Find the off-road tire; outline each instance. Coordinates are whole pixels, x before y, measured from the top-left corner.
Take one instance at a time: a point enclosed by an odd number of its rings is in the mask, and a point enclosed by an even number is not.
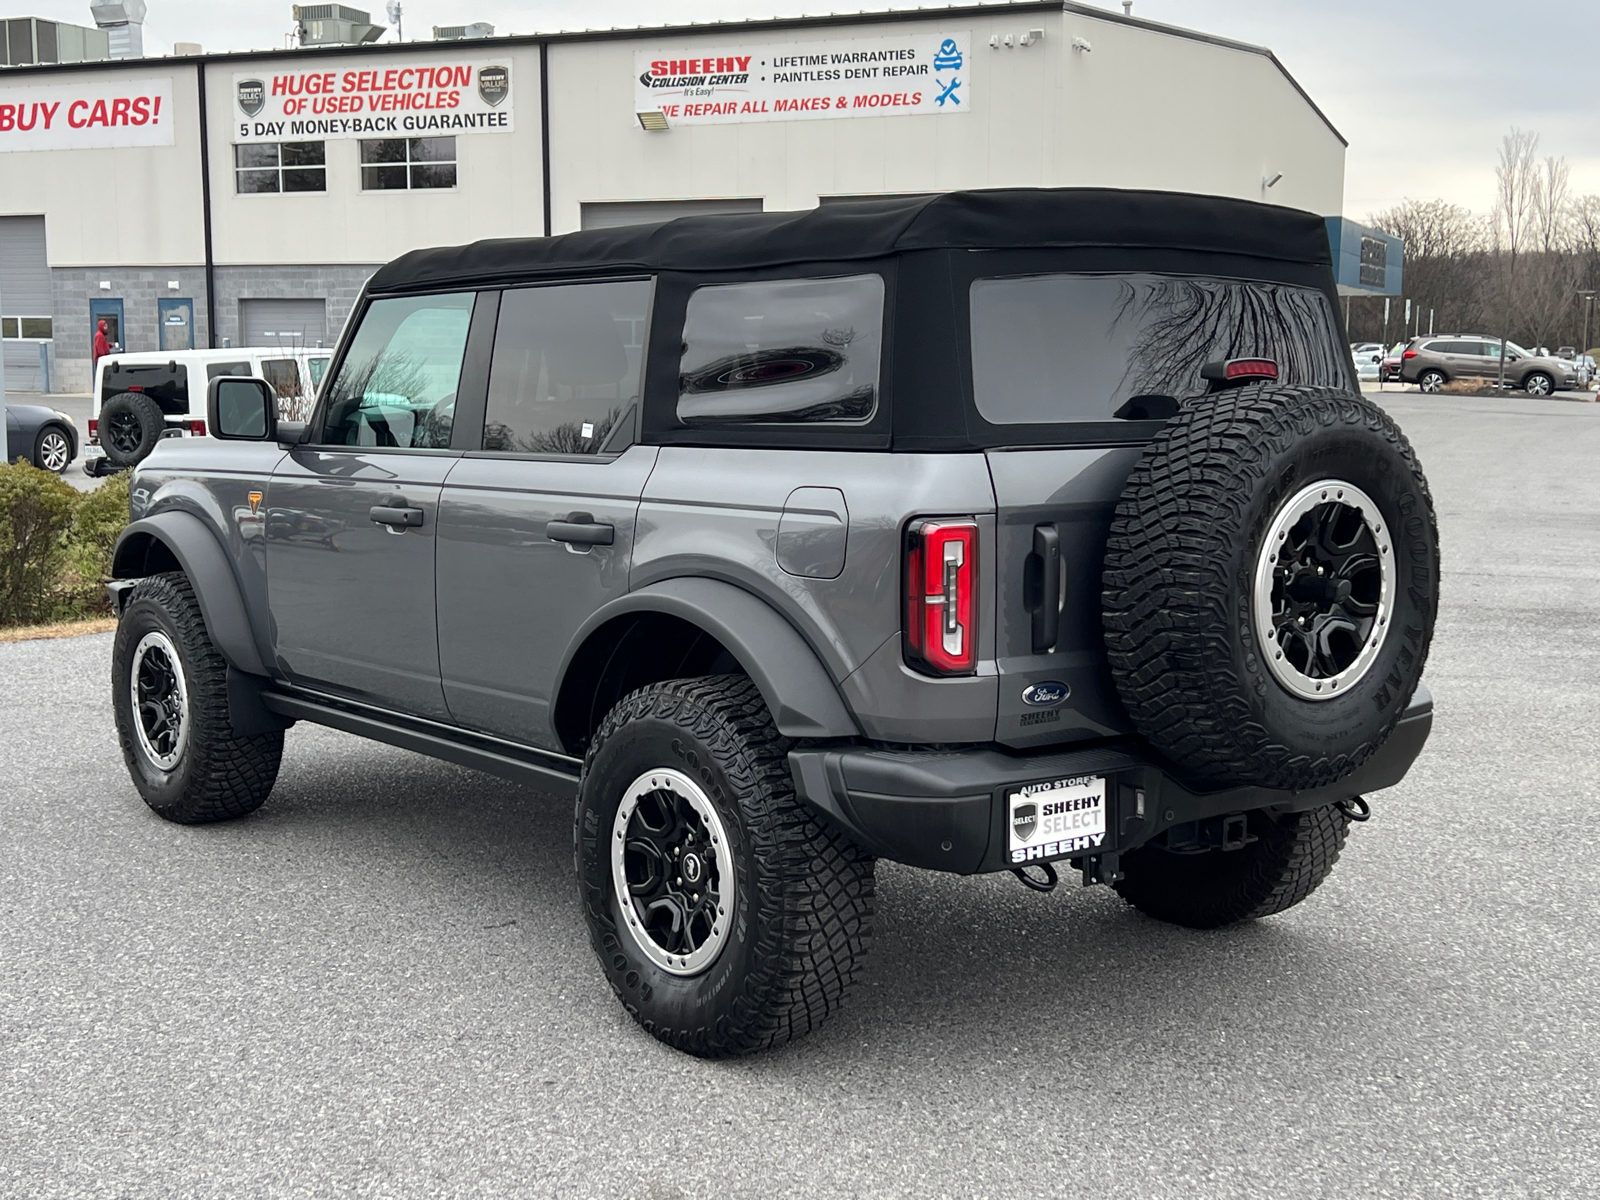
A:
[[[1300,813],[1272,814],[1261,809],[1247,814],[1248,833],[1258,839],[1235,851],[1210,850],[1195,854],[1177,854],[1148,844],[1121,857],[1124,878],[1113,885],[1127,902],[1153,918],[1194,929],[1210,929],[1277,914],[1305,900],[1331,872],[1344,844],[1350,819],[1338,805],[1331,805]]]
[[[745,1054],[777,1046],[816,1027],[839,1007],[864,962],[874,916],[874,858],[796,797],[786,756],[790,743],[776,731],[757,687],[745,676],[724,674],[649,685],[624,697],[606,716],[587,753],[575,818],[575,858],[583,909],[596,954],[615,995],[646,1031],[675,1048],[707,1059]],[[716,958],[695,976],[672,975],[645,956],[624,921],[613,880],[609,839],[624,790],[641,775],[665,767],[687,774],[705,791],[726,830],[733,868],[737,918]]]
[[[165,432],[165,418],[158,404],[150,396],[134,392],[125,392],[114,395],[103,403],[99,417],[99,438],[107,459],[113,467],[124,468],[135,466],[151,453]],[[129,414],[137,421],[140,438],[136,448],[120,448],[110,434],[112,422],[124,414]]]
[[[200,824],[242,817],[258,809],[270,794],[277,776],[283,745],[282,731],[246,736],[235,735],[230,721],[227,691],[227,664],[211,641],[190,583],[182,573],[167,573],[141,579],[129,595],[117,628],[112,661],[113,708],[122,752],[134,784],[151,809],[166,820],[182,824]],[[164,770],[143,750],[133,723],[136,719],[130,689],[130,673],[136,645],[148,632],[163,632],[178,652],[187,696],[188,740],[174,766]]]
[[[1103,575],[1103,619],[1108,658],[1117,691],[1139,732],[1191,780],[1204,785],[1304,789],[1335,782],[1360,766],[1383,744],[1402,714],[1420,679],[1435,623],[1439,573],[1437,527],[1427,483],[1408,441],[1384,411],[1359,397],[1328,388],[1266,386],[1240,388],[1187,402],[1150,445],[1127,481],[1111,525]],[[1335,698],[1304,699],[1282,686],[1263,656],[1252,621],[1254,575],[1261,541],[1281,506],[1306,486],[1328,477],[1343,479],[1371,496],[1387,526],[1394,556],[1394,605],[1370,668]]]

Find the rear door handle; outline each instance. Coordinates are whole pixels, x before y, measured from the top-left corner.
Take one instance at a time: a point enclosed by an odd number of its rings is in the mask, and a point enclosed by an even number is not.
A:
[[[546,533],[550,540],[578,546],[614,545],[615,530],[612,524],[596,521],[592,514],[585,512],[573,512],[565,520],[552,521],[547,524]]]
[[[1055,525],[1039,525],[1034,528],[1032,555],[1038,575],[1038,605],[1032,610],[1031,647],[1034,653],[1045,653],[1053,650],[1059,639],[1062,602],[1060,536]]]
[[[394,530],[422,527],[424,520],[424,511],[418,508],[379,505],[370,508],[370,518],[372,522],[387,526]]]

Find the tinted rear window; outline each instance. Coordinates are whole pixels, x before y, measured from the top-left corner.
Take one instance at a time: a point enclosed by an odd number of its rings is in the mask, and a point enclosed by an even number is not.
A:
[[[992,424],[1044,424],[1109,420],[1137,396],[1166,396],[1179,399],[1207,391],[1199,372],[1208,361],[1264,356],[1277,362],[1282,383],[1347,386],[1348,356],[1338,322],[1325,296],[1317,289],[1276,283],[1153,274],[1061,274],[975,279],[970,295],[974,395],[980,415]]]

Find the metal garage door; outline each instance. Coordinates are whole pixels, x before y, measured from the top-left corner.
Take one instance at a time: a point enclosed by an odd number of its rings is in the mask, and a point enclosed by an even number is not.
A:
[[[322,299],[243,299],[239,302],[242,345],[255,347],[328,346],[326,301]]]
[[[49,318],[53,311],[51,281],[46,252],[44,216],[0,216],[0,316],[7,318]],[[36,391],[40,388],[39,341],[7,339],[4,344],[6,387],[13,391]]]
[[[763,199],[758,198],[586,203],[581,204],[581,225],[583,229],[609,228],[635,224],[659,222],[685,216],[763,212]]]

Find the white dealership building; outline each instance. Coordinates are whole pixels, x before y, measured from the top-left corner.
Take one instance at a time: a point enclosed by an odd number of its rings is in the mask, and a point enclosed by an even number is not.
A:
[[[1058,0],[895,13],[572,34],[388,44],[0,68],[0,321],[10,387],[87,391],[93,331],[100,320],[126,350],[294,342],[331,344],[375,266],[415,247],[497,237],[533,236],[696,212],[803,209],[838,198],[1004,186],[1101,186],[1168,189],[1268,200],[1337,218],[1342,206],[1345,141],[1270,51],[1077,3]]]

